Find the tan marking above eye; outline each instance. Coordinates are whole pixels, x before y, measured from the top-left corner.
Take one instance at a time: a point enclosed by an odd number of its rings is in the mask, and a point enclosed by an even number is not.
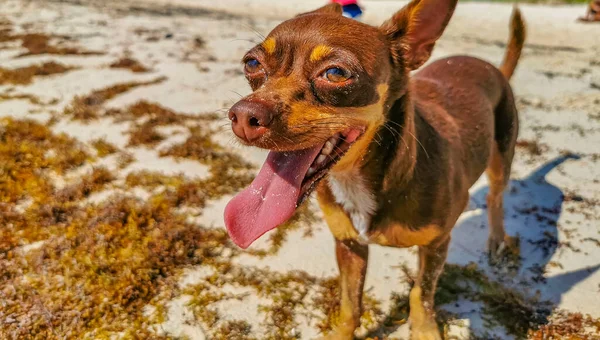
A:
[[[262,44],[262,46],[266,52],[266,53],[270,54],[274,53],[276,46],[276,41],[274,38],[270,37],[269,36]]]
[[[317,61],[321,59],[331,53],[334,50],[330,47],[325,45],[317,45],[312,51],[309,58],[311,62]]]

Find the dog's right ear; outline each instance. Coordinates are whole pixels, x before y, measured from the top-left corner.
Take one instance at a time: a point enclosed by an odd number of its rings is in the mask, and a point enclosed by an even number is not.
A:
[[[341,15],[343,14],[343,10],[341,5],[337,3],[331,3],[322,7],[310,12],[304,13],[297,15],[297,17],[310,14],[337,14]]]
[[[395,62],[403,62],[408,69],[413,70],[419,67],[428,60],[430,56],[436,41],[442,34],[450,19],[457,4],[457,0],[413,0],[382,25],[380,28],[390,41],[392,48],[392,56]]]

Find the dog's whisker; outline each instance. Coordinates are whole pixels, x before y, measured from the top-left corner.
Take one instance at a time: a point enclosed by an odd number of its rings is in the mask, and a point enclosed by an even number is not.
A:
[[[379,133],[377,130],[376,134],[378,138],[378,141],[377,139],[373,139],[373,141],[374,141],[380,146],[382,146],[381,142],[383,139],[383,138]]]
[[[267,136],[265,136],[265,140],[266,142],[274,145],[276,149],[280,149],[279,145],[275,142],[275,140]]]
[[[402,137],[404,136],[398,135],[406,147],[407,150],[410,148],[408,144],[404,138]]]
[[[211,112],[216,113],[222,112],[229,111],[230,108],[222,108],[218,109]]]
[[[265,36],[253,27],[247,24],[243,23],[242,22],[242,26],[243,26],[248,29],[252,31],[262,40],[265,40],[266,38]]]
[[[232,90],[229,90],[229,92],[231,92],[237,95],[241,98],[245,97],[244,96],[236,91]]]
[[[423,145],[419,140],[413,133],[408,130],[406,130],[415,140],[421,147],[425,153],[428,159],[430,157],[427,151]]]
[[[292,139],[277,131],[274,131],[273,129],[272,133],[279,137],[283,138],[290,142],[292,144],[294,144],[294,141]]]
[[[237,38],[235,39],[231,39],[230,42],[243,41],[248,42],[254,45],[258,44],[258,41],[249,39],[241,38]]]
[[[424,146],[420,141],[411,131],[407,129],[402,129],[412,136],[417,143],[418,143],[425,153],[428,159],[430,157],[427,151]],[[403,128],[403,126],[397,122],[389,121],[389,123],[391,123]]]
[[[399,132],[395,131],[385,124],[383,125],[391,134],[393,139],[394,137],[395,141],[398,141],[398,137],[402,138]]]

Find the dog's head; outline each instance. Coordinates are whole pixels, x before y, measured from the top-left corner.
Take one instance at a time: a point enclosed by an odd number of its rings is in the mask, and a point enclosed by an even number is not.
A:
[[[238,245],[245,247],[265,232],[286,221],[328,171],[345,171],[359,165],[366,150],[376,132],[384,122],[391,104],[406,92],[409,72],[419,67],[429,58],[436,40],[440,37],[452,14],[457,0],[415,0],[398,12],[380,27],[373,27],[342,16],[341,6],[332,3],[315,11],[300,15],[277,26],[264,41],[250,50],[243,58],[244,70],[253,92],[235,104],[229,111],[233,131],[244,144],[272,150],[258,176],[249,188],[237,196],[226,208],[225,219],[231,237]]]

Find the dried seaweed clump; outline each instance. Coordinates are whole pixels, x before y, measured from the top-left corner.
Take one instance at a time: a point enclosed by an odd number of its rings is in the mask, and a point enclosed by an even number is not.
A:
[[[180,207],[185,206],[197,208],[203,208],[208,200],[217,199],[225,195],[233,194],[245,187],[251,179],[250,176],[242,175],[234,175],[223,178],[235,180],[227,181],[220,177],[210,177],[206,179],[191,179],[182,175],[170,176],[155,172],[147,171],[131,172],[126,178],[126,184],[128,188],[139,187],[144,189],[149,192],[153,192],[157,188],[162,188],[162,195],[175,207]]]
[[[117,161],[119,169],[123,169],[127,167],[131,164],[136,161],[135,157],[132,153],[124,151],[123,151],[119,153]]]
[[[152,121],[159,125],[183,125],[186,121],[201,117],[175,112],[156,103],[149,102],[141,100],[130,106],[124,110],[111,112],[116,121],[135,121],[141,118],[145,118]]]
[[[156,123],[152,121],[149,121],[136,126],[130,130],[129,135],[129,142],[127,146],[138,146],[143,145],[152,147],[166,139],[165,135],[156,130]]]
[[[483,302],[483,318],[487,327],[502,326],[510,334],[523,339],[531,329],[535,329],[547,323],[547,319],[551,312],[551,302],[541,301],[534,297],[528,297],[523,293],[491,280],[473,263],[466,266],[462,266],[454,264],[447,264],[440,278],[435,298],[435,305],[441,305],[454,302],[462,297],[475,301]]]
[[[116,153],[118,149],[115,145],[109,142],[102,138],[100,138],[92,141],[91,140],[91,145],[95,148],[98,156],[102,158]]]
[[[75,97],[69,106],[64,110],[64,114],[71,117],[72,119],[86,122],[92,120],[99,118],[103,110],[102,106],[107,101],[136,87],[157,84],[165,80],[164,76],[150,81],[129,82],[111,86],[98,90],[93,91],[91,94],[84,96],[79,96]]]
[[[46,238],[61,228],[60,224],[67,218],[67,214],[73,211],[72,206],[67,202],[51,202],[47,199],[56,193],[52,178],[54,174],[62,174],[83,164],[91,158],[80,143],[64,135],[54,135],[47,127],[32,121],[22,121],[5,118],[0,120],[0,226],[0,267],[7,268],[2,261],[13,258],[15,249]],[[5,278],[11,275],[0,275]]]
[[[15,248],[46,239],[55,232],[63,233],[64,224],[76,213],[77,208],[70,197],[83,197],[100,188],[110,181],[110,175],[102,168],[95,169],[89,176],[83,176],[79,185],[72,186],[58,191],[54,186],[53,176],[62,174],[82,165],[92,157],[86,153],[83,145],[64,135],[55,135],[46,127],[32,121],[21,121],[5,118],[0,121],[0,200],[2,207],[0,222],[0,260],[12,257]]]
[[[145,101],[140,101],[123,110],[112,110],[107,112],[107,115],[113,117],[115,122],[132,122],[132,127],[129,132],[129,146],[153,146],[167,138],[162,133],[158,132],[156,128],[160,126],[174,126],[186,128],[188,123],[193,123],[198,124],[218,119],[214,116],[210,115],[193,115],[175,112],[158,104]]]
[[[132,58],[125,57],[116,61],[109,65],[111,69],[112,68],[119,68],[128,69],[135,73],[142,73],[150,71],[151,70],[142,64],[137,60]]]
[[[105,189],[107,185],[113,182],[116,178],[113,173],[104,167],[96,167],[88,174],[81,177],[76,184],[70,185],[60,190],[54,191],[54,198],[59,202],[77,202],[90,196],[92,193],[99,192]]]
[[[214,340],[257,340],[259,339],[251,335],[251,326],[245,321],[241,321],[237,320],[235,321],[227,321],[223,323],[215,333]]]
[[[57,40],[61,43],[69,39],[63,36],[50,36],[44,33],[13,34],[11,28],[7,28],[0,30],[0,42],[21,41],[21,47],[27,50],[27,52],[21,53],[19,57],[34,55],[48,54],[57,55],[101,55],[104,53],[97,51],[89,51],[81,49],[77,47],[69,46],[62,46],[51,43],[51,39]]]
[[[149,191],[152,191],[156,188],[160,187],[164,187],[168,190],[170,188],[176,188],[184,183],[185,179],[182,175],[169,176],[159,172],[155,172],[146,170],[141,170],[141,171],[129,173],[126,178],[125,182],[128,188],[139,187],[143,188]]]
[[[79,143],[65,135],[55,135],[46,127],[38,123],[28,120],[20,121],[9,118],[2,118],[0,122],[0,202],[15,203],[25,198],[42,199],[51,192],[52,188],[47,177],[49,171],[61,174],[68,170],[81,165],[90,158]]]
[[[0,102],[6,100],[26,100],[30,102],[31,104],[36,105],[42,105],[46,104],[41,101],[39,97],[29,94],[17,94],[7,93],[3,93],[1,94],[0,95]],[[53,104],[54,100],[51,102],[47,104]]]
[[[73,67],[54,62],[47,62],[42,64],[34,65],[13,69],[7,69],[0,67],[0,84],[12,84],[23,85],[30,84],[35,76],[45,76],[64,73],[74,69]]]
[[[529,331],[528,338],[532,340],[557,340],[566,339],[589,340],[593,340],[598,339],[598,335],[600,335],[600,318],[593,318],[589,315],[583,315],[580,313],[571,313],[563,311],[559,311],[550,317],[550,324],[540,326],[536,331]]]
[[[249,170],[254,167],[239,156],[226,150],[225,148],[211,140],[212,131],[206,131],[197,126],[190,129],[190,137],[184,143],[173,146],[165,150],[161,151],[160,156],[169,156],[177,158],[184,158],[196,160],[211,167],[211,174],[214,176],[224,176],[232,171]]]
[[[547,151],[548,150],[548,146],[544,144],[539,143],[538,141],[532,140],[518,140],[515,147],[523,149],[532,156],[538,156],[542,155],[542,153]]]

